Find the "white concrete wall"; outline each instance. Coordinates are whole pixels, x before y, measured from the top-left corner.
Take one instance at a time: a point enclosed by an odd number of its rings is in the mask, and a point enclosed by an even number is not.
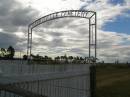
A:
[[[27,61],[13,60],[9,61],[11,60],[0,60],[0,71],[1,75],[3,72],[3,75],[11,75],[9,76],[14,75],[18,75],[33,74],[48,73],[53,72],[57,72],[70,71],[85,70],[85,71],[89,69],[89,67],[88,69],[89,65],[79,64],[73,64],[57,65],[43,65],[37,64],[31,65],[27,65]]]

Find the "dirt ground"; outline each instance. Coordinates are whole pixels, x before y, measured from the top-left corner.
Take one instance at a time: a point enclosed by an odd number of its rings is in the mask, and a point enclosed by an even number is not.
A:
[[[121,67],[117,66],[108,66],[100,67],[101,66],[97,67],[96,74],[97,87],[96,91],[97,97],[130,97],[130,91],[129,93],[130,89],[130,67],[124,66]]]

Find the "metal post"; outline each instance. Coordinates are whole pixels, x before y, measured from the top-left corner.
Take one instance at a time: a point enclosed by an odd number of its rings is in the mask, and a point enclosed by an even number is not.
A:
[[[95,65],[91,65],[90,68],[90,93],[91,97],[96,97],[96,66]]]
[[[32,29],[29,24],[28,29],[28,35],[27,48],[27,54],[28,62],[31,58],[31,54],[32,42]]]
[[[29,58],[29,25],[28,27],[28,36],[27,47],[27,58]]]
[[[30,58],[31,60],[31,56],[32,44],[32,27],[31,30],[31,36],[30,47],[30,53],[29,56],[30,54]]]
[[[97,58],[97,16],[95,11],[95,58]],[[96,60],[95,61],[96,63]]]
[[[91,55],[91,19],[89,19],[89,59]]]

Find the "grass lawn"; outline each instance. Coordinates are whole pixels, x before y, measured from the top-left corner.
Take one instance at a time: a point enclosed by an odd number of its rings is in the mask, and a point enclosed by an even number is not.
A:
[[[98,66],[96,70],[97,71],[96,74],[97,78],[96,79],[97,83],[96,94],[97,96],[95,97],[130,97],[130,67],[126,66]]]

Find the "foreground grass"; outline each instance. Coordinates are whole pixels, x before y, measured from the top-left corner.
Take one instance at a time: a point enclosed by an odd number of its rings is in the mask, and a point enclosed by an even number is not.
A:
[[[122,67],[116,66],[107,66],[103,67],[99,66],[98,68],[97,66],[97,86],[96,93],[97,97],[130,97],[130,67],[126,66],[120,66]]]

